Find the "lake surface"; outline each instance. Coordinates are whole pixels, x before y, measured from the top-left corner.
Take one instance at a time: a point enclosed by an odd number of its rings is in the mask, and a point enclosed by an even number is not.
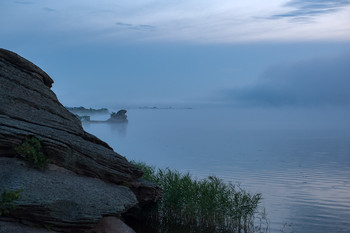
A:
[[[350,233],[350,112],[340,109],[283,109],[242,109],[213,108],[209,109],[128,109],[129,124],[84,123],[85,130],[97,136],[108,143],[116,151],[131,160],[142,161],[162,168],[169,167],[185,172],[189,171],[194,177],[203,178],[214,174],[226,181],[240,182],[242,187],[252,192],[258,192],[264,194],[262,204],[266,209],[270,223],[271,232],[281,232],[282,227],[285,232],[314,233],[339,232]],[[97,120],[107,119],[106,114],[92,117]]]

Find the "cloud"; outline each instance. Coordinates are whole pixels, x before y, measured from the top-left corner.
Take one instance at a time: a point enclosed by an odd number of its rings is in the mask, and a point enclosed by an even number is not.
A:
[[[40,34],[40,38],[51,37],[60,37],[59,42],[63,41],[62,37],[66,38],[67,43],[71,43],[76,38],[85,42],[96,41],[106,42],[111,41],[126,41],[181,42],[208,43],[212,44],[244,42],[309,41],[321,40],[340,41],[349,41],[350,30],[348,22],[350,18],[348,12],[350,6],[347,1],[336,1],[336,5],[329,1],[314,0],[302,1],[275,0],[262,2],[258,0],[236,1],[219,0],[215,1],[203,0],[157,1],[152,0],[138,1],[113,1],[109,0],[93,1],[75,0],[48,1],[42,0],[33,1],[27,0],[16,0],[10,3],[0,1],[0,13],[6,22],[1,31],[0,36],[5,35],[20,38],[24,36],[35,37]],[[48,12],[55,10],[55,14],[42,14],[43,9]],[[342,10],[345,6],[346,10]]]
[[[284,13],[272,15],[269,19],[274,19],[289,18],[293,21],[304,22],[314,22],[310,20],[311,17],[324,14],[328,14],[337,12],[341,10],[345,7],[350,5],[350,0],[292,0],[283,5],[286,7],[291,7],[296,9]]]
[[[284,5],[289,6],[291,6],[298,7],[302,9],[325,9],[341,7],[346,6],[350,4],[350,1],[348,0],[291,0]]]
[[[48,7],[44,7],[43,10],[48,12],[52,12],[56,10]]]
[[[15,1],[15,3],[23,5],[29,5],[34,3],[30,1],[29,1]]]
[[[120,22],[117,22],[116,24],[119,28],[131,30],[135,30],[152,31],[156,29],[156,27],[155,26],[147,25],[144,24],[136,25]]]
[[[329,105],[350,105],[350,68],[349,64],[350,58],[350,53],[343,56],[331,59],[320,59],[286,65],[282,65],[271,67],[262,75],[257,83],[248,86],[236,88],[225,91],[225,98],[239,105],[283,106],[306,106]]]

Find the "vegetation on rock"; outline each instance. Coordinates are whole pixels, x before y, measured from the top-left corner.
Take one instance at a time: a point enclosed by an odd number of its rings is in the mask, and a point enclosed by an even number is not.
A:
[[[27,160],[34,166],[42,170],[45,170],[49,161],[46,157],[42,151],[42,148],[40,140],[35,137],[31,136],[33,137],[26,137],[22,144],[16,147],[15,148],[16,152]]]
[[[16,208],[16,203],[15,205],[14,201],[20,199],[22,190],[21,189],[17,190],[7,190],[5,188],[1,194],[0,205],[0,216],[8,214],[10,211]]]
[[[168,232],[169,226],[178,227],[184,227],[189,232],[267,232],[266,216],[261,216],[265,213],[258,211],[259,204],[262,198],[261,194],[252,194],[243,189],[238,185],[223,182],[221,179],[213,176],[200,180],[192,178],[189,173],[183,174],[175,170],[165,169],[158,169],[141,162],[135,162],[133,163],[144,171],[143,178],[157,184],[163,191],[163,196],[161,201],[147,214],[149,221],[157,224],[156,228],[161,232]]]

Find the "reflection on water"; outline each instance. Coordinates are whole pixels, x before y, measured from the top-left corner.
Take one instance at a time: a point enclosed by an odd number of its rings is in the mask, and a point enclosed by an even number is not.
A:
[[[127,130],[127,125],[129,124],[125,123],[113,123],[108,125],[110,126],[110,127],[112,131],[117,132],[118,132],[119,136],[124,137],[126,136]]]
[[[243,187],[253,192],[261,192],[264,198],[263,202],[270,220],[271,232],[278,232],[284,227],[285,232],[317,233],[330,232],[350,232],[350,135],[349,114],[334,112],[326,115],[324,111],[314,112],[275,111],[243,110],[128,110],[129,123],[124,125],[96,124],[85,124],[83,128],[104,140],[118,152],[130,159],[139,160],[161,167],[169,167],[184,171],[188,171],[200,178],[210,175],[216,175],[227,181],[240,182]]]
[[[105,133],[107,129],[111,134],[117,133],[119,137],[126,137],[128,123],[126,122],[95,122],[83,121],[82,123],[85,130],[88,131],[91,129],[95,129],[99,132],[97,133],[93,133],[97,136],[99,136],[99,133]],[[107,115],[101,114],[93,118],[94,120],[105,121]]]

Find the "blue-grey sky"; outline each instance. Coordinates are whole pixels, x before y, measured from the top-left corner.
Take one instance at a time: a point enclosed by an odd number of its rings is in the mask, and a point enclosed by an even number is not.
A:
[[[186,105],[197,104],[270,105],[274,106],[293,105],[307,106],[324,104],[339,105],[350,105],[349,95],[346,90],[350,88],[350,22],[350,0],[276,0],[263,2],[255,0],[236,1],[220,0],[215,1],[203,0],[180,0],[175,1],[145,0],[140,1],[112,0],[93,1],[89,0],[8,0],[0,2],[0,47],[12,50],[34,62],[47,72],[55,81],[53,89],[64,105],[113,106],[172,104]]]

